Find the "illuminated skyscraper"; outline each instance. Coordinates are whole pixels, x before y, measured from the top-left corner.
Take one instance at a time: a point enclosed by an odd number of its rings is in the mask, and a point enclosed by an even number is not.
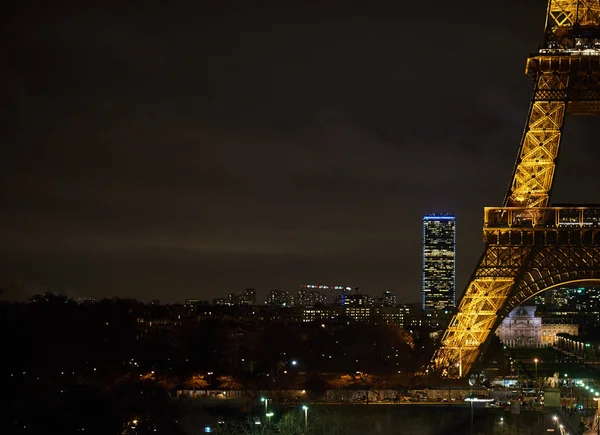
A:
[[[455,217],[447,214],[432,214],[423,217],[423,252],[422,275],[422,307],[426,310],[441,310],[455,307],[455,242],[456,234]]]

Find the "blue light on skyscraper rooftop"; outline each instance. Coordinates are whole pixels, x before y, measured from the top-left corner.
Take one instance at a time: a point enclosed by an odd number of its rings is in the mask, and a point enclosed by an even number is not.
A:
[[[430,214],[432,215],[427,215],[423,217],[423,220],[455,220],[455,216],[447,214]]]

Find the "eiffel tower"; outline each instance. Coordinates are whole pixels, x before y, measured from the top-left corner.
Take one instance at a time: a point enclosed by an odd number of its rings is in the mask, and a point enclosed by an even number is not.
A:
[[[548,0],[543,48],[527,59],[526,72],[534,81],[534,91],[511,182],[502,207],[484,207],[483,235],[485,248],[452,319],[430,364],[430,370],[444,377],[459,378],[468,375],[482,359],[494,331],[512,309],[541,292],[565,284],[584,281],[600,280],[600,207],[571,205],[563,206],[549,206],[550,197],[565,118],[569,115],[600,115],[600,0]]]

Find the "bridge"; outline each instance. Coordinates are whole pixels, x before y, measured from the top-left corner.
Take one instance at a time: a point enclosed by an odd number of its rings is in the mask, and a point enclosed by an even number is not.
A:
[[[483,231],[484,250],[438,348],[431,360],[429,370],[444,377],[459,378],[468,375],[481,361],[493,332],[512,309],[539,293],[557,286],[581,281],[600,281],[600,206],[569,205],[553,207],[549,204],[565,118],[569,115],[600,115],[600,0],[548,0],[543,47],[527,59],[526,72],[534,81],[534,91],[510,184],[502,207],[485,207]]]

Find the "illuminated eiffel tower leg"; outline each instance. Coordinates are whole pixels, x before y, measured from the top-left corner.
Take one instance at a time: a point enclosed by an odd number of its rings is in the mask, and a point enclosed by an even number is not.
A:
[[[530,298],[550,288],[570,283],[588,281],[600,281],[600,207],[563,207],[531,208],[485,208],[484,237],[486,241],[486,249],[470,282],[459,304],[458,309],[442,339],[441,346],[434,356],[431,369],[436,369],[444,376],[459,377],[468,373],[476,362],[481,350],[504,317],[513,309]]]
[[[467,374],[475,362],[480,352],[480,346],[485,343],[497,322],[499,310],[503,307],[515,281],[516,270],[506,270],[506,276],[490,276],[497,275],[493,267],[488,272],[488,276],[477,276],[472,278],[459,304],[458,309],[443,337],[440,348],[434,357],[433,368],[440,371],[443,376],[458,377]],[[483,263],[495,258],[492,262],[498,262],[500,257],[510,254],[508,249],[497,249],[489,248],[483,256],[477,271],[479,275],[485,275]]]
[[[485,250],[451,321],[431,362],[430,368],[448,377],[461,377],[469,373],[497,327],[510,310],[534,295],[551,287],[571,282],[600,279],[600,207],[548,207],[562,134],[565,115],[600,115],[600,0],[549,0],[544,45],[540,52],[528,58],[526,72],[535,81],[534,93],[512,178],[503,207],[485,209],[484,234]]]
[[[507,206],[518,206],[541,207],[547,206],[553,179],[567,106],[566,96],[569,80],[569,75],[552,71],[545,71],[537,77],[533,100],[530,107],[526,126],[521,143],[520,151],[514,171],[512,185],[505,201]]]

